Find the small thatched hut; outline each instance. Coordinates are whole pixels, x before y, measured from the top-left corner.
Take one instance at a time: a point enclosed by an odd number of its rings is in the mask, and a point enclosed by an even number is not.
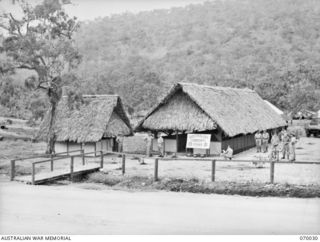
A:
[[[86,152],[90,152],[104,150],[115,150],[116,146],[115,140],[116,136],[127,136],[132,135],[132,128],[119,96],[115,95],[84,95],[80,100],[70,103],[67,97],[63,97],[58,104],[55,122],[54,125],[54,132],[56,136],[55,152],[66,152],[74,150],[84,149]],[[40,137],[47,138],[48,134],[48,129],[50,114],[48,113],[45,117],[40,127]]]
[[[171,88],[169,92],[139,123],[136,128],[137,131],[142,131],[163,132],[167,134],[164,144],[166,152],[186,152],[187,133],[196,133],[211,134],[210,150],[210,154],[218,154],[229,145],[233,148],[235,153],[245,150],[255,145],[254,137],[254,133],[259,130],[270,130],[286,126],[286,122],[254,91],[249,89],[241,89],[200,85],[188,83],[178,83]],[[197,150],[196,153],[202,153]]]

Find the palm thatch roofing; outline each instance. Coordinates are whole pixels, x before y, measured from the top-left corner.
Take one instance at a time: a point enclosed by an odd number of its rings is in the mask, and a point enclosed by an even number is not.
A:
[[[286,126],[285,120],[281,117],[253,90],[201,85],[189,83],[177,83],[171,88],[166,96],[153,108],[148,113],[139,123],[136,128],[137,131],[143,131],[147,130],[156,131],[182,131],[193,132],[198,131],[213,130],[219,127],[223,130],[225,134],[231,137],[241,134],[253,133],[259,130],[271,129]]]
[[[284,112],[274,105],[268,101],[267,100],[263,100],[278,114],[279,115],[283,115],[284,113]]]
[[[119,135],[126,136],[132,135],[133,131],[130,122],[124,109],[120,97],[116,95],[84,95],[81,101],[70,104],[67,97],[63,97],[58,104],[53,128],[57,141],[70,141],[79,143],[86,142],[96,142],[100,140],[104,137],[114,137]],[[48,112],[40,126],[39,137],[42,138],[47,138],[49,129],[50,112]]]

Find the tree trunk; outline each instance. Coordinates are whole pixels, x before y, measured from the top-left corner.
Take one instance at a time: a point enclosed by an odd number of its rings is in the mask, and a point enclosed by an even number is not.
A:
[[[56,113],[57,107],[62,95],[61,81],[61,77],[57,77],[52,80],[51,85],[48,90],[48,95],[50,103],[50,109],[51,107],[50,114],[50,118],[48,130],[47,144],[47,148],[46,152],[47,154],[51,154],[55,153],[55,143],[56,139],[55,130],[55,125]]]
[[[51,107],[50,114],[49,128],[47,140],[47,148],[46,152],[47,154],[51,154],[55,153],[55,144],[56,138],[54,130],[54,123],[55,119],[56,109],[57,104],[55,102],[51,102],[51,99],[50,102]]]

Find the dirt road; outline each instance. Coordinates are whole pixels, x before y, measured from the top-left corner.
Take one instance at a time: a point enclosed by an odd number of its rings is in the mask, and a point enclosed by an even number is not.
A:
[[[107,190],[98,185],[91,187],[98,190],[87,190],[76,185],[64,186],[30,186],[12,182],[0,182],[0,234],[7,234],[153,234],[320,234],[320,199],[265,198],[180,193],[158,192],[131,192]]]

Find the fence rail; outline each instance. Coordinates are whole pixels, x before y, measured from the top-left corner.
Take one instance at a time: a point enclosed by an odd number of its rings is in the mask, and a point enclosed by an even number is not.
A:
[[[45,158],[53,156],[58,156],[64,154],[74,153],[76,152],[80,152],[83,150],[73,150],[75,151],[63,152],[51,154],[41,154],[33,156],[20,158],[12,159],[15,161],[20,161],[32,159],[41,158]]]
[[[216,179],[216,164],[217,162],[226,163],[235,163],[233,162],[241,163],[239,162],[254,163],[256,162],[261,163],[270,163],[270,183],[274,183],[275,165],[276,164],[291,164],[312,165],[320,165],[320,162],[300,161],[301,162],[293,161],[295,162],[287,161],[275,161],[265,160],[267,161],[259,160],[233,160],[235,159],[230,160],[218,159],[198,158],[192,159],[194,158],[156,158],[154,164],[154,181],[158,181],[159,179],[159,173],[158,175],[159,167],[159,162],[160,160],[165,161],[177,161],[175,160],[184,161],[200,161],[211,162],[211,180],[213,183]]]

